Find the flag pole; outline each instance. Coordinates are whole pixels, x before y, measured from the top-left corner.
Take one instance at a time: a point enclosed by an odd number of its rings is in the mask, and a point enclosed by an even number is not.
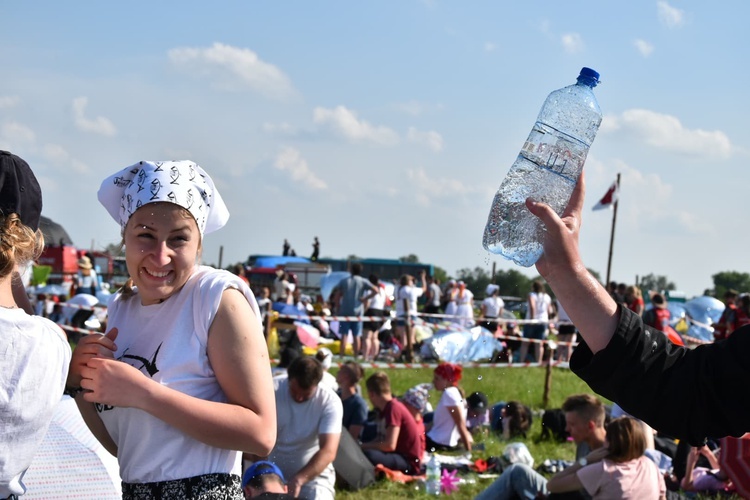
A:
[[[608,260],[607,271],[605,285],[610,282],[611,270],[611,264],[612,260],[613,248],[615,229],[619,199],[618,195],[614,203],[610,242]],[[619,194],[620,180],[620,174],[618,172],[616,182],[617,186],[616,190]]]

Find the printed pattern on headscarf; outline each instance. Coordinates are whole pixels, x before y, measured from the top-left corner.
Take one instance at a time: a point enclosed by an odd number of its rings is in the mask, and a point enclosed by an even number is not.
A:
[[[203,169],[192,161],[162,161],[158,162],[142,161],[111,176],[103,182],[99,192],[99,199],[113,218],[119,222],[123,230],[134,212],[148,203],[163,202],[174,203],[188,210],[195,219],[202,235],[222,227],[228,219],[229,214],[211,179]]]

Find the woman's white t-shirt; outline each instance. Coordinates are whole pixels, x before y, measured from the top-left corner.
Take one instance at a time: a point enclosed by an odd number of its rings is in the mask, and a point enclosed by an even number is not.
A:
[[[225,403],[228,399],[219,384],[207,354],[208,331],[216,315],[224,290],[233,288],[242,292],[253,310],[255,316],[249,320],[260,322],[260,316],[255,299],[247,284],[233,273],[200,265],[181,289],[162,303],[143,306],[138,294],[126,299],[118,292],[108,307],[108,327],[118,327],[116,359],[127,363],[162,385],[200,399]],[[239,451],[217,448],[199,441],[141,409],[97,405],[97,410],[107,430],[117,446],[121,479],[129,484],[172,480],[212,473],[231,473],[241,475],[241,456]]]
[[[434,413],[432,428],[427,434],[434,442],[452,447],[457,446],[460,436],[459,431],[449,409],[451,407],[457,407],[463,412],[464,420],[466,417],[466,407],[462,396],[458,388],[451,386],[444,390]]]

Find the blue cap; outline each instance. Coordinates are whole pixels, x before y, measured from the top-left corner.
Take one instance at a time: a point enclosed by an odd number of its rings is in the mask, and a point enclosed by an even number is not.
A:
[[[583,83],[592,87],[594,87],[599,83],[600,74],[596,71],[592,69],[587,67],[583,67],[580,72],[578,79],[579,83]]]
[[[259,461],[252,464],[245,472],[242,479],[242,487],[244,488],[252,479],[265,474],[275,474],[281,478],[281,480],[285,482],[285,480],[282,472],[277,465],[269,461]]]

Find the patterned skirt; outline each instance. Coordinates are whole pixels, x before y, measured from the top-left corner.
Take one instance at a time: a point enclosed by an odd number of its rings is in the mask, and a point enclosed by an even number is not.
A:
[[[241,487],[241,480],[239,476],[225,473],[213,473],[181,479],[146,483],[122,483],[122,498],[126,500],[184,500],[188,499],[195,500],[245,500]]]

